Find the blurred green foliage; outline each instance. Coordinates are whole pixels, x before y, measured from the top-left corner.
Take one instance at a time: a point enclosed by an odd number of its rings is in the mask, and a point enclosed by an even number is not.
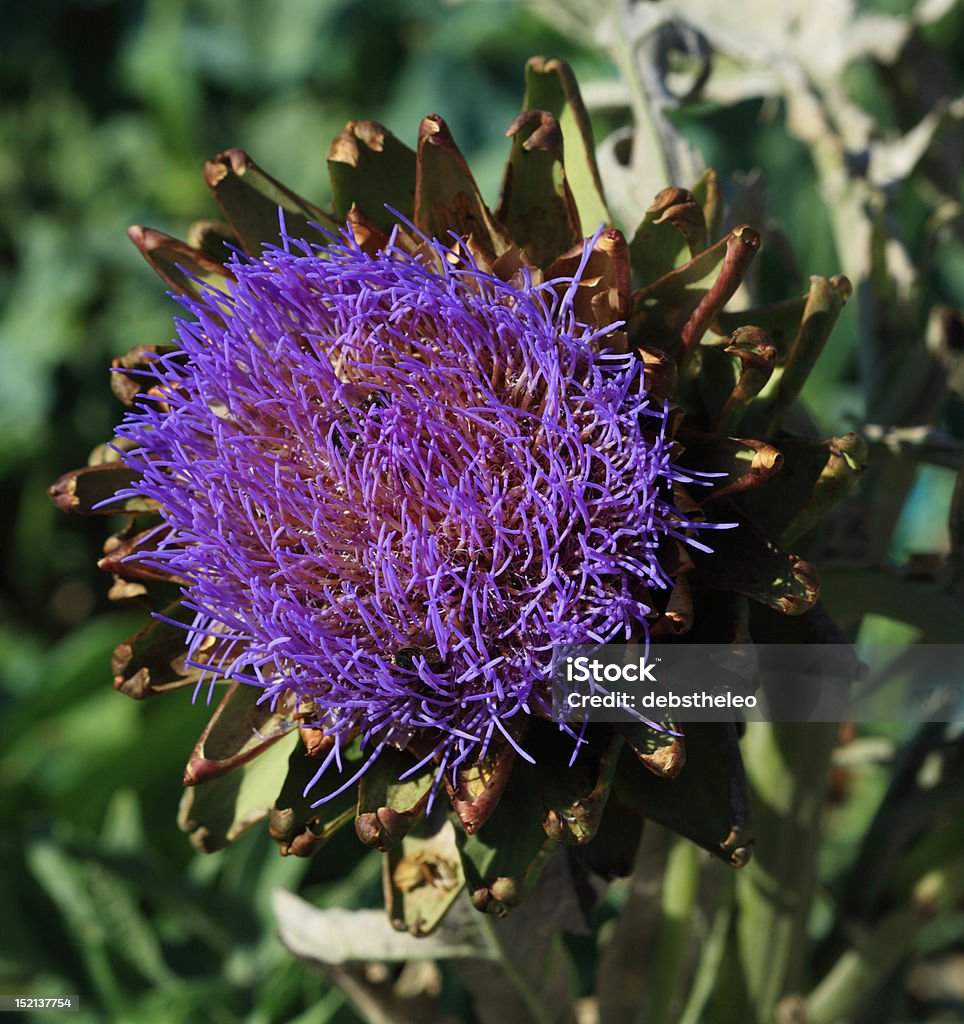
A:
[[[503,133],[518,111],[523,60],[537,52],[570,59],[580,80],[613,73],[606,58],[579,48],[515,4],[486,2],[449,6],[431,0],[39,0],[34,5],[6,3],[0,47],[0,509],[5,537],[0,568],[0,760],[0,992],[81,995],[80,1021],[350,1022],[358,1019],[341,993],[288,957],[273,938],[269,898],[273,887],[300,888],[321,904],[364,906],[378,902],[377,860],[368,859],[340,882],[347,835],[312,863],[280,858],[261,828],[230,851],[200,858],[173,826],[183,765],[208,711],[184,692],[141,705],[111,692],[109,658],[117,639],[142,624],[137,611],[107,611],[107,580],[91,566],[106,529],[100,521],[62,518],[46,501],[46,486],[111,434],[121,407],[110,398],[106,365],[134,344],[168,341],[176,308],[123,231],[136,221],[183,237],[188,221],[215,211],[199,173],[202,160],[229,146],[245,147],[266,170],[318,203],[327,201],[327,144],[348,118],[377,118],[410,144],[423,114],[444,115],[489,197],[494,199],[508,147]],[[762,165],[770,182],[770,213],[793,241],[801,272],[831,274],[839,266],[808,149],[787,135],[780,105],[752,99],[733,106],[702,106],[680,114],[680,126],[724,176]],[[822,880],[838,889],[887,786],[895,736],[881,735],[848,773],[848,797],[832,809],[820,864]],[[846,430],[863,415],[853,319],[820,366],[807,409],[826,433]],[[897,526],[891,557],[945,546],[949,471],[926,467]],[[853,68],[850,91],[887,126],[913,94],[913,84],[881,81],[869,64]],[[943,242],[922,303],[964,304],[964,251],[958,238]],[[925,197],[916,186],[900,196],[894,212],[915,251],[929,243]],[[940,45],[949,57],[960,42],[964,16],[946,20]],[[455,983],[442,992],[444,1006],[459,1019],[471,1020]],[[960,438],[964,421],[960,399],[945,406],[943,426]],[[832,905],[819,901],[814,930],[832,937]],[[596,921],[602,929],[627,894],[615,889]],[[961,927],[927,941],[964,942]],[[593,942],[582,938],[573,944],[589,957]]]

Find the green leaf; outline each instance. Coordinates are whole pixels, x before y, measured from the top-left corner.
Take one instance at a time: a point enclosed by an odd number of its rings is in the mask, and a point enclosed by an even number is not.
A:
[[[703,211],[693,195],[684,188],[670,187],[659,192],[634,233],[630,246],[633,274],[633,285],[638,288],[654,282],[676,268],[683,258],[695,257],[707,247],[707,228]]]
[[[186,789],[179,808],[178,823],[181,830],[189,833],[192,844],[202,852],[212,852],[230,844],[244,831],[268,815],[283,785],[285,770],[289,756],[299,742],[297,733],[290,733],[263,751],[260,756],[235,768],[228,773]]]
[[[201,250],[157,230],[134,225],[128,229],[128,236],[159,276],[177,293],[200,299],[205,285],[227,292],[227,281],[234,279],[233,274],[220,262]],[[223,259],[230,254],[223,250]]]
[[[366,217],[381,230],[388,232],[398,220],[385,206],[391,206],[409,220],[415,214],[416,154],[381,125],[373,121],[350,121],[333,141],[328,156],[328,167],[332,186],[335,217],[341,221],[346,220],[353,205],[357,206]]]
[[[749,722],[743,742],[757,842],[752,863],[735,880],[737,910],[733,935],[748,1007],[768,1007],[764,1019],[774,1019],[774,1009],[784,993],[800,991],[802,961],[817,882],[815,867],[821,836],[821,823],[826,807],[827,779],[840,727],[835,723],[785,723]],[[800,618],[782,620],[800,638],[820,627],[818,614]],[[766,936],[768,958],[760,957],[760,936]],[[732,1018],[720,1013],[712,1018],[723,1022]]]
[[[853,492],[866,469],[867,448],[862,438],[852,432],[842,437],[822,441],[798,438],[781,437],[776,440],[784,456],[783,469],[772,484],[765,484],[758,492],[741,496],[741,506],[753,520],[769,533],[780,538],[781,543],[792,542],[816,525],[835,504]]]
[[[393,927],[416,936],[427,936],[437,928],[466,883],[453,824],[446,817],[443,809],[437,806],[430,817],[422,820],[398,844],[389,850],[384,862],[384,885],[386,909]]]
[[[168,527],[160,527],[155,523],[147,529],[139,529],[141,523],[135,520],[118,533],[110,536],[104,544],[104,555],[97,563],[99,569],[130,581],[157,581],[183,583],[184,581],[161,568],[146,564],[139,557],[155,550],[163,537],[170,533]]]
[[[82,957],[98,999],[117,1016],[121,1015],[121,1009],[125,1004],[125,998],[120,981],[107,954],[109,939],[108,927],[89,888],[83,864],[67,856],[51,841],[39,841],[28,846],[27,859],[30,870],[60,912],[71,938]]]
[[[311,806],[316,796],[305,796],[305,790],[322,765],[318,759],[305,754],[303,746],[299,743],[292,749],[283,784],[269,813],[269,833],[280,846],[282,855],[309,856],[336,833],[355,818],[358,804],[357,789],[353,786],[316,808]],[[342,749],[341,758],[345,773],[350,776],[361,767],[362,755],[359,742],[355,740]],[[324,796],[324,789],[319,789],[317,796]]]
[[[523,106],[524,110],[546,111],[555,117],[561,129],[564,141],[567,181],[574,197],[583,233],[592,233],[601,225],[611,226],[612,218],[607,206],[595,158],[595,148],[590,120],[582,100],[574,74],[568,64],[560,60],[534,57],[527,62],[525,72],[526,91]]]
[[[724,437],[692,431],[681,431],[677,436],[684,449],[678,460],[681,466],[705,472],[722,473],[722,477],[707,481],[708,486],[692,485],[690,491],[693,497],[701,502],[717,499],[758,486],[779,472],[783,464],[783,456],[776,448],[762,441]]]
[[[759,245],[759,234],[746,226],[741,226],[693,259],[668,273],[653,283],[633,293],[629,324],[630,343],[636,346],[656,347],[675,354],[680,365],[685,365],[709,327],[739,286]]]
[[[240,240],[227,224],[217,220],[201,219],[191,223],[187,233],[186,243],[196,250],[200,250],[206,255],[219,263],[225,262],[231,255],[229,246],[240,247]]]
[[[738,331],[753,328],[763,332],[776,349],[776,363],[781,366],[785,363],[794,341],[798,334],[808,299],[809,293],[770,305],[732,312],[725,311],[718,314],[715,327],[723,334],[735,338]]]
[[[196,684],[201,672],[199,668],[185,665],[187,629],[195,614],[178,602],[163,608],[163,617],[152,620],[150,624],[115,648],[111,664],[115,688],[136,699],[140,699],[188,685]],[[183,629],[165,619],[171,619],[186,624]]]
[[[247,252],[259,256],[264,243],[278,243],[280,239],[279,206],[283,212],[287,234],[293,238],[327,243],[328,239],[312,223],[326,230],[337,231],[340,225],[320,208],[292,192],[261,169],[242,149],[229,149],[204,165],[204,177],[216,201]]]
[[[131,487],[140,477],[140,473],[119,462],[84,467],[64,474],[48,490],[48,496],[61,511],[81,515],[128,515],[132,513],[156,511],[160,506],[156,501],[138,495],[110,500],[121,490]]]
[[[111,388],[115,396],[128,406],[133,405],[135,397],[157,384],[153,377],[142,375],[150,367],[152,362],[160,355],[169,355],[177,350],[170,345],[138,345],[122,356],[115,358],[111,365],[115,371],[133,370],[137,373],[111,372]]]
[[[838,275],[830,279],[812,276],[807,294],[772,306],[721,315],[717,318],[717,328],[728,333],[751,326],[764,331],[776,349],[776,369],[749,405],[744,407],[745,417],[743,429],[750,433],[770,433],[778,426],[797,398],[821,352],[852,290],[850,283],[846,278]]]
[[[921,631],[921,642],[953,644],[960,641],[961,623],[964,618],[964,601],[936,586],[932,580],[915,578],[890,567],[856,568],[850,566],[836,567],[829,565],[822,570],[825,581],[825,602],[828,612],[844,627],[856,627],[866,614],[881,615],[915,627]]]
[[[750,404],[769,382],[776,364],[777,349],[765,332],[756,327],[738,327],[731,337],[718,345],[704,343],[700,351],[698,390],[708,426],[717,433],[727,434],[736,430]]]
[[[505,225],[513,239],[522,247],[536,267],[546,267],[558,256],[580,243],[582,236],[578,211],[566,178],[563,154],[563,137],[558,123],[552,115],[544,111],[524,111],[513,123],[507,133],[512,139],[512,149],[506,168],[496,218]]]
[[[575,763],[567,766],[567,762],[572,752],[573,738],[551,727],[530,731],[527,744],[536,760],[536,769],[544,812],[543,827],[547,836],[555,842],[581,845],[590,842],[598,829],[609,795],[624,737],[606,726],[587,729],[586,737],[588,744],[582,748]]]
[[[692,953],[694,916],[699,913],[697,898],[705,859],[698,847],[687,839],[677,836],[667,842],[668,851],[664,864],[651,868],[661,875],[658,894],[643,884],[631,885],[627,903],[615,924],[612,937],[606,948],[599,976],[600,1002],[609,1019],[639,1020],[651,1024],[678,1024],[679,992],[688,988]],[[641,921],[645,921],[647,955],[644,962],[640,955]]]
[[[430,238],[435,238],[446,244],[452,244],[452,233],[460,237],[472,236],[493,258],[501,255],[511,246],[511,239],[486,206],[464,157],[456,145],[445,122],[435,114],[423,120],[419,130],[414,220],[416,228]]]
[[[475,922],[484,937],[491,960],[460,960],[452,965],[453,973],[472,995],[475,1014],[480,1024],[502,1024],[525,1021],[539,1024],[575,1024],[574,1004],[577,994],[577,963],[562,933],[585,936],[590,932],[585,888],[578,893],[568,858],[563,850],[557,849],[524,902],[509,915],[501,919],[475,914]]]
[[[644,820],[637,810],[622,802],[619,797],[619,787],[614,778],[613,789],[604,809],[600,823],[595,835],[590,842],[582,846],[569,847],[567,851],[572,858],[605,880],[627,876],[631,873],[644,826]],[[628,746],[620,757],[627,756]]]
[[[795,555],[784,550],[750,522],[727,509],[724,519],[738,523],[735,529],[714,531],[711,541],[713,554],[701,554],[696,561],[693,580],[700,585],[714,589],[729,590],[753,599],[787,615],[799,615],[813,606],[819,595],[819,580],[813,567]]]
[[[790,348],[782,373],[775,380],[777,385],[770,410],[771,422],[777,427],[799,395],[808,377],[821,353],[844,306],[852,293],[852,286],[847,278],[838,275],[829,279],[813,276],[799,330]]]
[[[746,781],[734,727],[727,723],[685,723],[686,764],[674,779],[661,778],[645,768],[631,751],[623,751],[614,786],[619,799],[639,813],[690,839],[735,866],[742,866],[749,858],[749,810]]]
[[[174,981],[175,975],[165,961],[160,941],[151,921],[139,905],[140,893],[135,886],[128,884],[121,875],[99,863],[91,863],[86,866],[86,881],[88,890],[106,930],[111,948],[131,967],[153,986],[159,986]]]
[[[547,837],[542,825],[542,803],[535,767],[527,763],[517,763],[512,773],[512,778],[493,814],[475,834],[458,836],[466,882],[476,909],[491,913],[501,914],[519,902],[528,886],[534,882],[553,847],[558,844]]]
[[[723,203],[716,171],[708,168],[690,188],[693,197],[702,209],[708,238],[714,238],[718,235],[722,221],[723,209]]]
[[[423,816],[437,768],[432,762],[405,778],[400,778],[418,762],[410,755],[387,746],[359,782],[356,832],[363,843],[384,851],[398,844]]]
[[[297,727],[297,723],[290,715],[272,710],[271,703],[259,700],[265,693],[260,688],[235,682],[230,685],[194,748],[185,769],[183,784],[189,786],[207,782],[225,774],[261,755],[273,744]]]
[[[124,453],[131,451],[136,447],[136,443],[126,438],[119,438],[115,436],[109,443],[102,443],[95,446],[88,455],[87,466],[99,466],[123,463]]]
[[[673,734],[679,732],[679,726],[671,719],[665,716],[660,723],[667,731],[661,732],[652,727],[639,722],[629,723],[618,723],[613,726],[623,737],[629,747],[649,770],[663,778],[674,778],[684,767],[686,759],[684,736]]]

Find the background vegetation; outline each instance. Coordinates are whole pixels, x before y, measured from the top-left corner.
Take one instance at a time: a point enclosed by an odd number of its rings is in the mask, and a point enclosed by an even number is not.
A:
[[[316,202],[327,201],[327,144],[348,118],[376,118],[411,144],[422,115],[438,111],[450,124],[488,196],[494,200],[507,147],[503,134],[519,108],[524,59],[541,52],[571,60],[581,81],[615,78],[616,68],[603,51],[586,49],[564,34],[566,5],[534,5],[485,2],[444,7],[433,0],[42,0],[6,5],[0,59],[0,511],[3,522],[0,622],[0,992],[81,995],[80,1021],[349,1022],[360,1019],[343,991],[295,962],[275,940],[269,898],[277,885],[300,891],[320,903],[365,905],[378,902],[377,861],[341,879],[344,835],[316,861],[281,860],[260,828],[229,851],[201,858],[174,827],[182,767],[207,714],[183,691],[156,702],[134,703],[110,690],[109,655],[116,641],[139,626],[139,614],[107,607],[107,580],[91,568],[104,526],[63,518],[48,504],[46,486],[110,434],[121,408],[110,396],[105,366],[134,344],[167,341],[174,309],[160,282],[123,235],[129,223],[143,223],[182,237],[189,220],[214,211],[199,171],[202,160],[229,146],[242,146],[273,174]],[[831,275],[844,261],[811,146],[787,129],[785,102],[778,95],[740,95],[732,104],[708,97],[673,114],[674,122],[726,179],[761,167],[771,186],[766,214],[793,242],[800,271]],[[922,457],[905,473],[885,552],[891,566],[907,565],[913,552],[946,553],[951,542],[947,523],[964,421],[960,366],[935,415],[949,448],[938,459]],[[922,340],[932,305],[964,306],[964,253],[952,214],[939,225],[932,219],[941,171],[919,176],[892,195],[888,215],[925,273],[915,285],[919,314],[906,328]],[[954,912],[907,950],[885,978],[888,1020],[955,1019],[964,1009],[959,949],[964,948],[964,912]],[[902,736],[879,729],[833,805],[819,869],[828,892],[842,878],[892,776]],[[829,436],[867,422],[856,305],[848,312],[807,401],[810,414]],[[868,56],[850,65],[843,88],[888,131],[906,127],[916,84],[881,75],[879,62]],[[959,9],[923,32],[952,77],[964,20]],[[441,1004],[454,1019],[472,1020],[465,987],[447,977]],[[598,916],[595,939],[611,934],[605,922],[633,893],[617,888]],[[597,948],[588,939],[573,948],[587,987]],[[602,136],[620,122],[619,103],[601,102],[597,129]],[[871,622],[883,638],[904,627],[892,607]],[[836,602],[859,619],[873,609],[841,588]],[[832,934],[832,904],[818,904],[813,929]],[[764,295],[797,272],[787,263],[779,281],[758,283]],[[917,964],[918,988],[907,988],[907,963]],[[919,970],[942,965],[929,989]],[[945,191],[960,185],[960,153]],[[942,813],[960,813],[961,794]],[[886,4],[900,14],[913,4]]]

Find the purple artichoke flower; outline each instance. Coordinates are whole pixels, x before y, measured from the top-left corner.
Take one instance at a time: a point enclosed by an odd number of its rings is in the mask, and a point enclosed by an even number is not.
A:
[[[497,208],[490,211],[442,117],[425,117],[413,151],[374,121],[350,121],[329,149],[330,209],[297,195],[238,149],[206,162],[203,175],[225,220],[192,223],[186,241],[137,225],[130,238],[188,309],[177,348],[142,343],[115,361],[114,392],[130,409],[119,439],[52,484],[49,495],[65,511],[115,517],[99,566],[115,578],[109,596],[151,609],[156,620],[117,646],[111,663],[115,687],[138,700],[218,677],[232,680],[188,758],[178,822],[199,850],[218,850],[265,816],[282,853],[308,856],[351,820],[362,844],[384,850],[386,906],[394,925],[421,936],[433,930],[464,886],[477,909],[502,914],[521,899],[559,843],[590,870],[609,878],[629,871],[643,817],[660,822],[736,866],[748,859],[747,795],[735,733],[727,723],[675,723],[670,734],[631,724],[570,726],[547,722],[553,645],[620,640],[725,643],[771,633],[770,612],[800,617],[820,593],[814,568],[779,543],[808,530],[856,481],[862,469],[854,437],[817,442],[776,434],[850,290],[844,278],[812,278],[808,295],[758,310],[726,310],[759,247],[759,234],[742,224],[717,241],[721,191],[711,171],[689,189],[665,188],[628,237],[612,225],[586,240],[585,226],[612,223],[594,160],[589,120],[570,69],[560,61],[532,58]],[[690,558],[701,531],[735,524],[707,557]],[[334,763],[341,775],[318,800],[313,786]],[[432,799],[441,782],[457,829]],[[279,203],[289,230],[277,247]]]
[[[665,400],[650,400],[639,357],[606,350],[611,329],[586,326],[574,317],[573,298],[595,239],[589,239],[576,276],[535,284],[525,269],[509,284],[434,240],[413,256],[392,244],[372,256],[351,240],[322,249],[288,241],[257,259],[235,258],[229,288],[182,301],[196,319],[179,321],[180,348],[152,363],[152,392],[127,417],[119,433],[135,445],[125,461],[142,475],[135,492],[161,504],[167,532],[145,562],[185,580],[186,603],[195,613],[188,650],[212,671],[265,689],[264,699],[296,707],[303,722],[342,739],[360,733],[368,743],[403,746],[428,729],[440,773],[480,754],[497,732],[515,745],[510,721],[520,715],[550,716],[549,681],[552,645],[647,637],[652,591],[673,586],[658,557],[668,538],[698,546],[691,521],[671,503],[672,482],[694,482],[674,463]]]

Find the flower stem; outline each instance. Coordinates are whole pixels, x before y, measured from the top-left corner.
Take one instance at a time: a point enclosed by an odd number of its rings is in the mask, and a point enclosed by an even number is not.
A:
[[[611,52],[630,94],[635,133],[634,145],[647,154],[647,160],[658,165],[658,173],[664,187],[675,182],[667,148],[662,141],[651,99],[640,77],[636,51],[639,41],[630,30],[626,0],[611,0],[612,31]],[[657,14],[653,16],[651,31],[655,31],[661,20]]]
[[[654,959],[647,993],[637,1017],[637,1024],[666,1024],[677,1019],[672,1014],[690,943],[692,917],[699,885],[701,856],[699,848],[687,839],[676,837],[669,853],[662,886],[661,917]]]
[[[507,982],[527,1011],[533,1024],[552,1024],[551,1019],[541,1001],[526,979],[520,972],[506,950],[498,934],[497,928],[491,916],[484,913],[476,913],[475,918],[476,924],[486,945],[490,958],[499,965]]]
[[[699,962],[678,1024],[700,1024],[705,1018],[706,1007],[720,982],[722,964],[728,948],[734,913],[733,891],[735,879],[731,879],[713,920],[710,930],[702,946]]]
[[[747,730],[745,745],[748,774],[756,799],[754,803],[757,843],[753,861],[737,880],[738,931],[744,977],[760,1020],[770,1019],[781,996],[799,987],[808,944],[806,930],[814,890],[819,834],[830,757],[835,741],[836,725],[811,723],[772,724],[754,723]]]

